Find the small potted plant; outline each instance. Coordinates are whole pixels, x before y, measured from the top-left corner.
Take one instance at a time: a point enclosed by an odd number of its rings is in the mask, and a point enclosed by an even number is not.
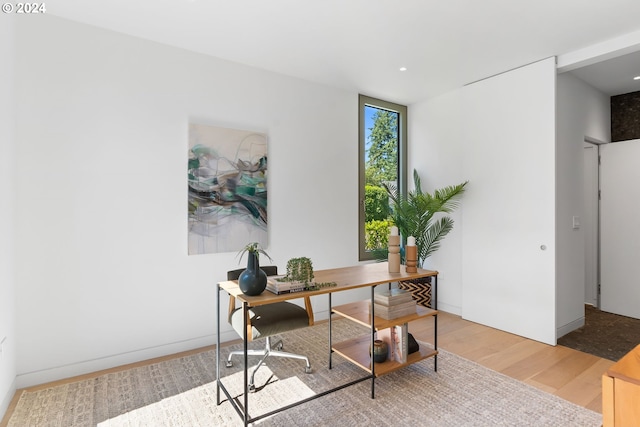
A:
[[[254,296],[261,294],[265,290],[267,283],[267,277],[264,271],[260,269],[259,262],[259,258],[260,254],[265,255],[271,262],[271,258],[257,242],[253,242],[246,245],[243,250],[239,251],[240,262],[246,252],[248,255],[248,261],[247,268],[239,275],[238,282],[240,289],[245,295]]]
[[[304,283],[307,287],[312,283],[314,276],[312,262],[308,257],[291,258],[287,264],[287,273],[283,280],[284,281],[297,282]]]
[[[318,282],[314,281],[314,274],[312,261],[307,257],[299,257],[288,260],[286,269],[287,271],[286,275],[281,277],[274,281],[276,287],[281,286],[286,289],[309,290],[317,290],[321,288],[338,286],[336,282]]]

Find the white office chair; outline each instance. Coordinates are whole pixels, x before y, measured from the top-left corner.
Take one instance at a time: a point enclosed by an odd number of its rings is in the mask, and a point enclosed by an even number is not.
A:
[[[296,329],[313,325],[314,321],[310,297],[304,297],[305,303],[305,308],[289,302],[281,302],[253,307],[248,310],[247,329],[247,339],[251,341],[265,337],[265,349],[257,350],[248,349],[247,356],[261,356],[259,363],[252,371],[249,382],[249,391],[255,391],[254,378],[256,372],[265,362],[268,357],[285,357],[298,359],[306,361],[305,373],[311,373],[312,371],[309,359],[305,356],[282,351],[283,347],[282,339],[271,344],[271,336]],[[242,308],[236,308],[235,297],[230,295],[228,319],[230,323],[242,338],[244,322]],[[268,276],[277,275],[277,266],[266,266],[261,268]],[[228,271],[228,280],[237,280],[244,269]],[[231,352],[226,363],[226,367],[233,367],[232,356],[244,354],[243,350]]]

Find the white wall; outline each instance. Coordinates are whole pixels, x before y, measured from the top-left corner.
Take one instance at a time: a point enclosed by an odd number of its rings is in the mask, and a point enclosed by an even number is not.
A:
[[[558,74],[557,85],[557,123],[556,168],[556,242],[557,246],[556,259],[557,303],[556,307],[557,329],[557,337],[562,336],[584,324],[585,278],[585,267],[584,228],[572,229],[572,216],[585,217],[583,210],[583,146],[585,135],[601,141],[610,141],[610,102],[608,97],[569,73]]]
[[[18,195],[16,270],[17,290],[18,383],[21,387],[204,345],[215,343],[215,283],[226,277],[226,270],[239,267],[236,253],[187,256],[187,193],[186,189],[187,129],[189,121],[267,132],[269,139],[269,253],[282,269],[290,257],[309,256],[317,269],[350,265],[357,263],[357,94],[313,84],[49,16],[17,22],[17,147],[14,164],[20,165],[15,189]],[[326,318],[326,299],[315,300],[316,318]],[[237,338],[224,321],[222,340]]]
[[[14,98],[13,86],[14,80],[13,66],[14,62],[14,20],[12,15],[0,17],[0,57],[4,59],[0,70],[0,227],[0,342],[4,341],[0,355],[0,420],[5,412],[15,391],[16,364],[15,303],[14,250],[13,218],[14,204],[13,173],[15,142],[13,102]]]
[[[421,177],[423,189],[430,192],[437,188],[461,183],[467,180],[462,170],[462,155],[461,90],[456,90],[435,98],[411,105],[409,109],[408,136],[409,140],[408,169],[411,174],[408,178],[412,189],[412,172],[415,168]],[[438,270],[438,309],[460,315],[462,307],[462,291],[461,242],[462,228],[461,213],[464,208],[464,194],[460,207],[450,215],[454,222],[454,228],[444,239],[439,250],[426,260],[424,267]]]

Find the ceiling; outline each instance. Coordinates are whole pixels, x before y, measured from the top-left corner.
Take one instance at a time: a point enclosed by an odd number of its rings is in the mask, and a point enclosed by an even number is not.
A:
[[[607,95],[613,96],[633,92],[640,91],[640,79],[634,81],[634,77],[640,76],[640,51],[629,54],[604,61],[572,71],[571,73]]]
[[[640,30],[640,1],[631,0],[365,0],[59,0],[47,4],[46,13],[267,70],[404,104],[409,104],[435,96],[477,80],[542,59],[579,50],[600,42]],[[640,74],[639,58],[634,56],[572,72],[605,92],[640,90],[640,81],[635,81],[635,86],[624,87],[617,80]]]

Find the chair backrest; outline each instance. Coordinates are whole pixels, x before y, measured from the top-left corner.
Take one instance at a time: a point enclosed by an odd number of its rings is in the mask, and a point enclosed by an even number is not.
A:
[[[227,276],[227,280],[237,280],[242,272],[246,269],[244,268],[240,268],[242,269],[239,269],[228,271]],[[265,272],[267,276],[274,276],[278,274],[277,271],[277,266],[261,266],[260,269],[261,269]]]
[[[310,297],[306,296],[304,298],[305,309],[309,318],[309,326],[314,325],[314,316],[312,307]],[[236,305],[235,297],[229,294],[229,301],[228,318],[231,323],[231,316],[236,309],[235,305]],[[227,280],[237,280],[245,268],[228,271],[227,276]],[[261,266],[260,268],[265,272],[267,276],[273,276],[277,275],[277,266]],[[250,319],[247,319],[247,336],[249,340],[252,340],[252,327],[250,323]],[[282,302],[288,304],[292,304],[289,302]]]

